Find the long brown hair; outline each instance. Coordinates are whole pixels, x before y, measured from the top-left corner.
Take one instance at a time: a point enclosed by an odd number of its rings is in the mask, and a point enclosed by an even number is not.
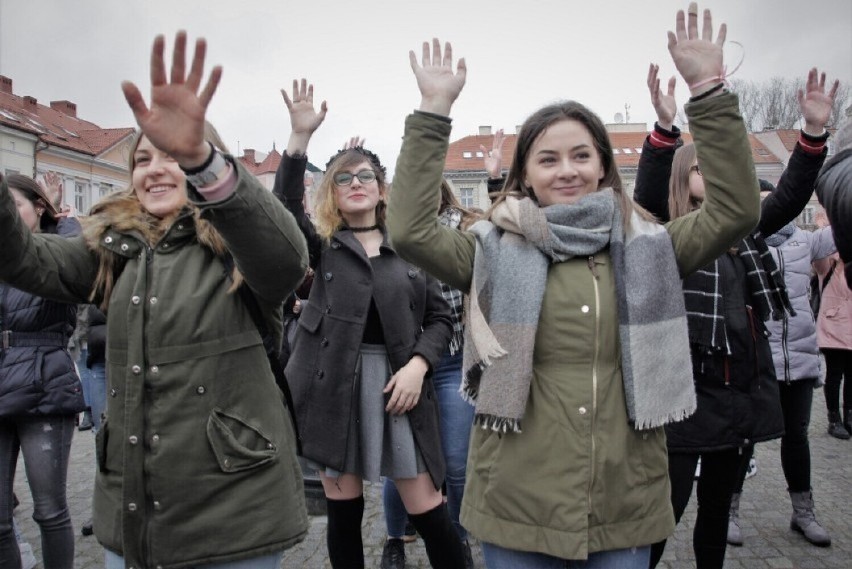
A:
[[[629,227],[631,214],[636,211],[649,220],[654,218],[634,202],[625,192],[608,135],[603,123],[595,113],[580,103],[568,100],[545,106],[530,116],[523,124],[517,136],[515,150],[504,187],[485,215],[485,219],[490,219],[493,210],[509,196],[521,198],[526,197],[537,200],[532,188],[524,186],[526,161],[535,141],[553,124],[566,120],[575,120],[584,126],[589,132],[600,158],[605,173],[597,188],[611,187],[619,198],[625,227]]]
[[[670,220],[673,220],[689,213],[700,207],[701,203],[690,195],[689,182],[691,170],[697,156],[694,144],[690,143],[682,146],[675,151],[669,182],[669,199],[668,203]]]
[[[100,309],[106,310],[116,280],[124,266],[126,260],[118,255],[102,247],[100,242],[106,230],[113,227],[117,230],[135,229],[144,236],[150,245],[156,242],[168,229],[179,212],[160,219],[144,210],[132,185],[132,174],[136,166],[135,153],[143,136],[142,131],[137,131],[130,143],[128,155],[128,170],[131,181],[127,188],[104,197],[91,208],[89,215],[80,219],[83,230],[83,235],[90,249],[96,254],[98,261],[98,268],[89,299],[92,303],[100,299]],[[190,208],[193,214],[198,242],[211,250],[218,256],[224,256],[228,253],[224,240],[210,223],[200,218],[200,210],[189,202],[185,207]],[[227,153],[227,148],[216,130],[210,123],[205,122],[205,139],[222,152]],[[229,288],[230,293],[242,284],[244,278],[235,266],[232,272],[233,285]]]
[[[334,193],[336,185],[334,181],[335,176],[343,170],[368,161],[375,174],[380,194],[380,200],[375,209],[376,223],[381,227],[385,227],[388,193],[385,170],[374,154],[359,147],[355,147],[340,152],[329,161],[326,171],[318,188],[315,208],[317,232],[325,241],[329,241],[332,235],[339,229],[345,225],[342,215],[338,208]]]

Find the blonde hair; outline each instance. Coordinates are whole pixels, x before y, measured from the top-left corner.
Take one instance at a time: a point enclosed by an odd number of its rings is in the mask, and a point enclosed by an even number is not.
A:
[[[690,143],[682,146],[675,151],[669,182],[669,196],[668,205],[670,219],[673,220],[689,213],[700,207],[701,203],[690,195],[689,180],[692,167],[696,161],[697,155],[694,144]]]
[[[388,190],[384,169],[366,154],[361,151],[360,147],[356,147],[341,152],[330,161],[325,174],[317,190],[315,210],[317,232],[327,243],[334,233],[346,224],[338,208],[335,193],[335,176],[345,169],[368,162],[376,175],[376,182],[379,188],[380,200],[375,209],[376,223],[383,229],[385,225]]]

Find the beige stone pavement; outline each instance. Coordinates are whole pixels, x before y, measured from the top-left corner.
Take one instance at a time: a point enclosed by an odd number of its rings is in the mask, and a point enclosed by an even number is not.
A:
[[[758,474],[746,482],[741,507],[741,515],[745,546],[728,548],[725,568],[803,568],[852,568],[852,441],[841,441],[826,435],[826,416],[822,390],[815,393],[811,428],[812,476],[818,518],[832,535],[833,543],[830,548],[816,548],[789,529],[790,506],[780,465],[779,440],[757,446]],[[79,529],[90,516],[90,504],[95,464],[93,435],[89,432],[76,432],[73,444],[68,484],[68,495],[76,537],[75,569],[95,569],[103,566],[103,551],[94,538],[80,536]],[[325,543],[325,517],[311,517],[311,528],[305,541],[286,553],[283,568],[329,568]],[[366,506],[363,531],[367,567],[379,568],[384,535],[384,526],[379,488],[370,486],[365,490]],[[669,544],[659,567],[667,569],[685,569],[695,567],[691,546],[691,533],[695,518],[695,496]],[[15,490],[22,503],[14,514],[40,560],[40,546],[37,527],[32,518],[32,501],[27,487],[23,464],[18,464]],[[419,540],[407,546],[408,568],[429,568],[422,544]],[[474,558],[477,568],[484,567],[479,547],[474,544]]]

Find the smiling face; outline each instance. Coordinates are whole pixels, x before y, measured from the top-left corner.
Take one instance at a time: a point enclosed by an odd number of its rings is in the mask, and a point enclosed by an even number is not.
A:
[[[368,226],[376,223],[376,207],[384,196],[377,179],[373,176],[372,180],[363,183],[356,174],[363,172],[374,172],[372,165],[368,159],[352,166],[341,168],[335,175],[335,181],[340,174],[348,173],[352,176],[351,181],[348,185],[334,184],[334,196],[337,207],[346,223],[351,226]]]
[[[186,183],[185,175],[174,159],[154,147],[146,137],[142,136],[133,155],[132,184],[138,198],[143,208],[154,216],[162,218],[179,211],[187,202]]]
[[[574,204],[586,195],[597,191],[604,176],[604,167],[589,130],[577,120],[565,119],[554,123],[541,133],[532,145],[525,161],[523,182],[525,186],[531,188],[542,208],[554,204]]]

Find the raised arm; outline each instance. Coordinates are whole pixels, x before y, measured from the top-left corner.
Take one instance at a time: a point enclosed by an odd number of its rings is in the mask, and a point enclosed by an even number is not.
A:
[[[438,210],[440,186],[451,127],[448,115],[465,82],[466,70],[464,59],[459,60],[457,67],[453,70],[451,45],[447,42],[442,56],[440,43],[436,38],[431,45],[424,41],[421,64],[412,50],[409,56],[421,95],[420,110],[407,118],[402,147],[397,162],[394,181],[393,198],[389,201],[388,228],[393,247],[402,257],[419,266],[443,282],[463,291],[469,290],[474,252],[474,241],[472,235],[442,226],[438,220]]]
[[[828,136],[825,126],[830,117],[839,84],[837,80],[826,90],[826,73],[820,73],[813,67],[809,72],[804,92],[801,88],[798,92],[798,104],[805,124],[793,152],[774,192],[763,201],[761,209],[761,217],[758,228],[762,235],[769,236],[797,217],[805,207],[813,194],[817,177],[827,155],[825,146]]]
[[[307,149],[313,134],[323,122],[327,112],[326,100],[321,103],[319,113],[315,110],[313,102],[313,85],[303,78],[301,82],[293,79],[293,92],[292,99],[283,88],[281,92],[290,117],[291,132],[285,153],[278,168],[273,186],[273,193],[295,217],[299,227],[307,242],[310,266],[316,268],[322,249],[322,240],[317,234],[314,226],[304,208],[304,196],[305,190],[304,179],[307,163]]]
[[[737,96],[726,92],[721,82],[722,66],[722,48],[727,28],[723,23],[714,42],[710,10],[704,10],[702,37],[698,36],[698,11],[695,3],[690,3],[687,22],[682,11],[677,12],[676,33],[669,32],[669,49],[676,67],[693,94],[685,108],[691,127],[705,188],[704,202],[699,210],[668,222],[667,227],[672,237],[681,274],[685,276],[719,256],[738,240],[750,232],[757,223],[759,215],[759,194],[749,140],[740,114]]]
[[[248,284],[258,296],[271,303],[281,302],[302,279],[307,267],[307,248],[294,219],[275,198],[264,189],[257,180],[231,158],[218,159],[219,153],[204,137],[206,111],[220,81],[222,70],[219,66],[214,67],[203,89],[199,90],[203,79],[206,44],[203,39],[197,39],[190,69],[186,74],[186,33],[180,30],[176,35],[170,75],[167,79],[164,58],[165,41],[161,35],[155,39],[151,56],[151,105],[146,104],[138,88],[132,83],[125,81],[121,86],[142,132],[155,147],[171,156],[188,176],[188,180],[201,179],[197,188],[188,183],[189,197],[222,236],[237,266]]]
[[[648,71],[647,82],[651,98],[657,117],[653,130],[645,139],[639,161],[633,196],[635,201],[657,217],[661,222],[666,222],[670,219],[668,206],[669,196],[669,182],[674,152],[682,143],[679,129],[673,124],[677,111],[677,104],[674,95],[676,83],[675,76],[669,79],[666,93],[661,90],[658,65],[651,64]]]

